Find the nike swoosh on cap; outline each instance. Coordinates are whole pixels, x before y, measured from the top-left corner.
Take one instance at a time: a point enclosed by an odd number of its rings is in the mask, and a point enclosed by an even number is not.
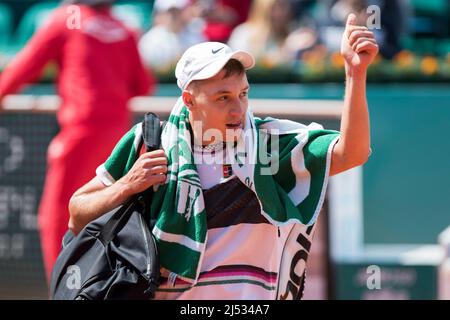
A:
[[[215,54],[222,50],[223,49],[225,48],[223,47],[220,48],[215,50],[213,49],[212,48],[212,53]]]

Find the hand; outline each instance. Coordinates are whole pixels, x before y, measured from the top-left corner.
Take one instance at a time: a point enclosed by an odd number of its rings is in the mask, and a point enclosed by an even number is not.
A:
[[[116,182],[123,184],[126,191],[130,196],[144,191],[150,187],[157,184],[162,183],[166,180],[167,166],[167,158],[165,155],[164,150],[160,149],[151,152],[147,152],[141,155],[127,174]]]
[[[378,52],[378,45],[374,37],[373,32],[369,31],[367,27],[363,26],[356,26],[356,15],[352,13],[348,16],[345,30],[341,42],[341,54],[345,60],[347,70],[353,72],[365,72],[374,59]]]

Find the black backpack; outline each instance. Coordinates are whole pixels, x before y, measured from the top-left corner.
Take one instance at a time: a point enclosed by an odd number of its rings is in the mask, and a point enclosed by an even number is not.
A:
[[[159,284],[160,275],[157,246],[153,234],[149,231],[153,228],[155,220],[153,220],[150,227],[145,221],[150,221],[149,210],[146,206],[151,193],[151,189],[135,196],[124,204],[91,222],[75,237],[71,230],[67,231],[63,239],[63,246],[52,271],[50,287],[50,295],[52,299],[61,300],[83,300],[150,299],[154,297],[155,291]],[[160,147],[161,126],[158,117],[152,113],[147,113],[142,123],[143,127],[143,139],[138,150],[142,148],[142,143],[146,144],[147,151],[155,150]]]

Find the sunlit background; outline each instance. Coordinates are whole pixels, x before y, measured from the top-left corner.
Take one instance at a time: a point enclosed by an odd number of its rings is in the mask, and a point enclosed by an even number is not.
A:
[[[286,117],[304,123],[316,121],[331,129],[338,129],[344,90],[344,61],[338,51],[347,13],[356,12],[359,24],[372,27],[381,49],[368,73],[368,99],[371,119],[372,155],[366,165],[332,178],[308,263],[305,299],[450,299],[450,233],[442,234],[450,224],[450,79],[450,4],[448,0],[337,0],[175,0],[137,1],[116,1],[112,11],[135,33],[143,64],[157,79],[157,90],[153,95],[133,99],[130,104],[137,122],[144,111],[153,111],[165,118],[179,93],[174,76],[174,65],[185,49],[196,43],[208,40],[226,42],[234,49],[245,49],[257,58],[257,66],[249,72],[251,104],[256,114]],[[45,175],[47,146],[59,130],[55,115],[59,102],[55,85],[58,74],[58,67],[50,61],[38,80],[3,100],[4,113],[0,114],[0,299],[47,299],[47,290],[40,249],[37,221],[37,212]],[[0,0],[0,70],[6,67],[39,28],[47,22],[52,11],[60,5],[60,1]]]

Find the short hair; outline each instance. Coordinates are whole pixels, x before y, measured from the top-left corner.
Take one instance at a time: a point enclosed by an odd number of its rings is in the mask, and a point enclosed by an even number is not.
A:
[[[221,70],[221,71],[225,70],[225,74],[222,79],[225,79],[234,75],[240,75],[244,73],[245,73],[245,68],[241,62],[239,60],[235,59],[230,59],[224,66]],[[205,79],[203,80],[194,80],[190,83],[188,87],[192,87],[191,88],[204,81],[206,81],[209,79]]]
[[[225,74],[223,78],[224,79],[229,77],[233,75],[240,75],[245,72],[245,69],[243,65],[239,60],[235,59],[230,59],[225,65],[222,69],[223,70],[225,70]]]

